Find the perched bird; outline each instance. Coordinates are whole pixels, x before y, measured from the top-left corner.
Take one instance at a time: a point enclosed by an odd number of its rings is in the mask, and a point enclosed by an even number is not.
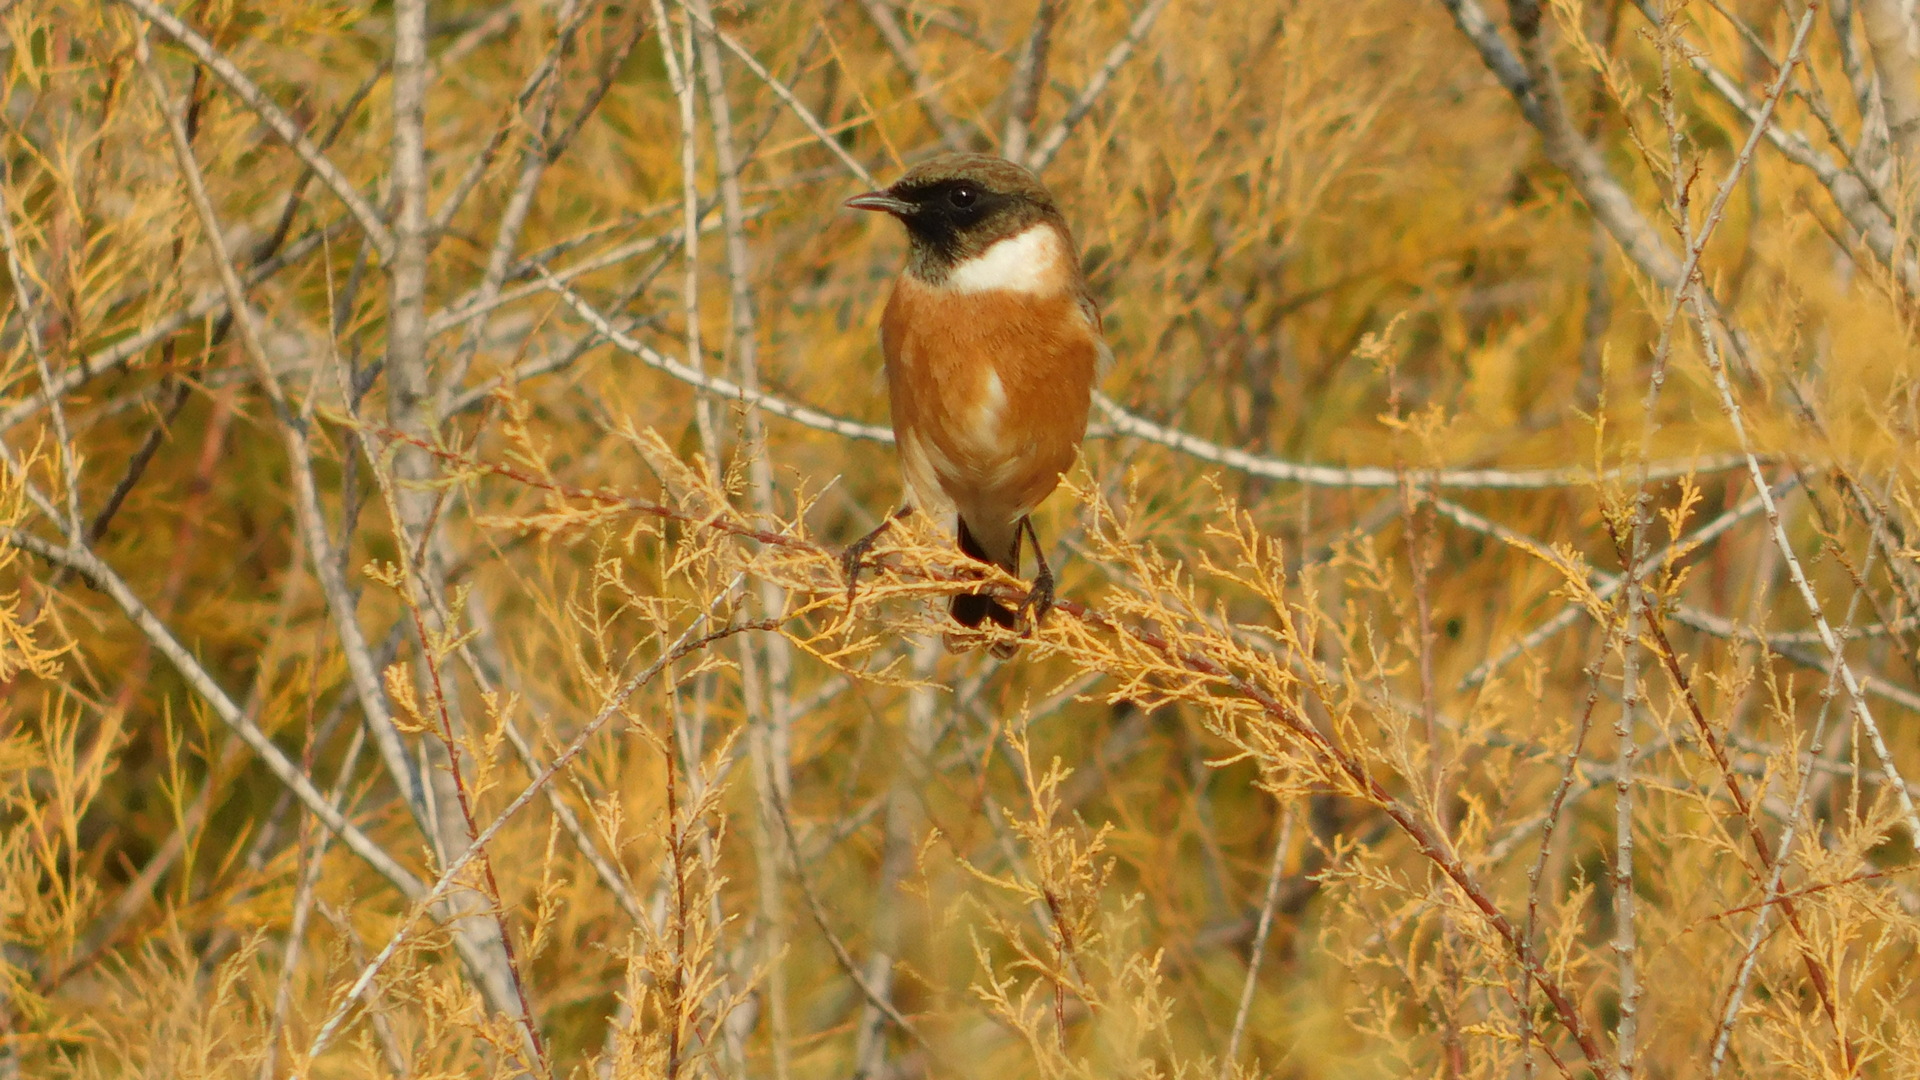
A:
[[[1050,192],[1032,172],[1008,160],[985,154],[945,154],[914,167],[890,187],[846,200],[846,207],[890,213],[906,226],[910,252],[884,312],[881,335],[892,420],[908,498],[899,513],[847,550],[845,561],[850,596],[861,558],[891,522],[916,507],[940,519],[955,513],[959,548],[967,555],[1019,575],[1022,535],[1031,542],[1038,570],[1027,601],[1037,623],[1053,604],[1053,580],[1028,517],[1071,466],[1085,432],[1095,374],[1106,354],[1099,313],[1087,290],[1074,240]],[[949,605],[953,619],[972,630],[988,619],[1009,631],[1017,626],[1017,613],[984,593],[954,595]]]

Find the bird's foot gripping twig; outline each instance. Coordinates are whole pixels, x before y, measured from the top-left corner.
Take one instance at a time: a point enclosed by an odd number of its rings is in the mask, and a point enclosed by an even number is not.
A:
[[[886,518],[875,528],[849,545],[843,552],[841,558],[842,571],[847,583],[846,592],[848,617],[851,618],[857,586],[858,575],[864,558],[882,535],[888,531],[893,525],[911,512],[911,505],[904,505]]]
[[[1055,602],[1055,581],[1051,570],[1045,558],[1029,517],[1022,520],[1022,528],[1031,544],[1037,563],[1037,573],[1027,596],[1022,602],[1019,609],[1022,614],[1031,611],[1031,623],[1027,632],[1036,631]]]

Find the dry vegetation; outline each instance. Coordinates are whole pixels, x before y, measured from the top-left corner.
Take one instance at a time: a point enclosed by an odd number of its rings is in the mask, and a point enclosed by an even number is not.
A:
[[[5,304],[0,333],[0,1076],[1016,1077],[1912,1077],[1920,1074],[1920,817],[1904,776],[1920,775],[1920,387],[1915,182],[1920,176],[1920,18],[1897,0],[1360,0],[714,3],[19,0],[2,4]],[[941,649],[942,596],[978,574],[928,522],[892,538],[849,610],[836,556],[898,497],[874,329],[902,238],[839,202],[944,145],[996,149],[1041,167],[1078,229],[1117,357],[1080,467],[1040,515],[1067,600],[1011,662]]]

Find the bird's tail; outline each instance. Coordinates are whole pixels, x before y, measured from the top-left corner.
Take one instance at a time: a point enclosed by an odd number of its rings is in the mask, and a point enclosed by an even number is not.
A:
[[[1017,617],[1015,612],[985,592],[959,594],[952,597],[949,606],[950,614],[956,622],[970,630],[978,629],[984,621],[990,620],[1001,628],[1011,631],[1017,627]],[[981,562],[999,565],[1017,574],[1017,567],[1007,567],[1008,559],[991,557],[969,530],[965,520],[961,518],[958,529],[958,543],[963,553]],[[991,647],[995,654],[1004,658],[1013,652],[1012,643],[1000,642]],[[1017,554],[1017,531],[1015,553]]]

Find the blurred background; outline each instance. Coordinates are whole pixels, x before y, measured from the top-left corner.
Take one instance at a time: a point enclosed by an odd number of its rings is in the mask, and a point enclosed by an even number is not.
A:
[[[1913,187],[1920,161],[1917,14],[1899,0],[1354,0],[723,3],[30,0],[0,4],[0,213],[6,257],[0,379],[0,1076],[1143,1077],[1911,1076],[1920,1073],[1915,771],[1920,769],[1920,381]],[[1067,601],[1007,661],[943,647],[945,597],[979,576],[934,522],[897,529],[849,598],[837,555],[898,503],[876,325],[906,245],[897,226],[839,205],[942,149],[997,151],[1040,171],[1076,232],[1114,354],[1080,465],[1035,517]]]

